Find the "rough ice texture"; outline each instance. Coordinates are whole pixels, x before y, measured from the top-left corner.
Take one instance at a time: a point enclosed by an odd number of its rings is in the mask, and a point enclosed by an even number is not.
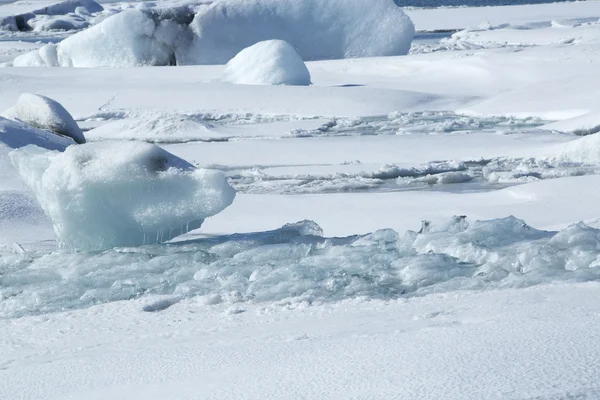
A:
[[[275,85],[311,85],[310,74],[303,60],[289,43],[281,40],[269,40],[257,43],[244,49],[228,62],[221,78],[221,81],[238,84]]]
[[[58,67],[59,65],[57,51],[57,45],[49,43],[37,49],[20,55],[15,58],[12,63],[12,66],[17,67]]]
[[[191,26],[197,36],[193,42],[185,60],[180,61],[184,64],[225,64],[241,50],[258,42],[273,39],[285,40],[293,46],[304,60],[352,58],[361,57],[403,55],[408,54],[414,33],[414,27],[411,21],[392,0],[305,0],[301,1],[287,0],[221,0],[214,3],[204,11],[197,14]]]
[[[86,30],[78,33],[62,41],[58,47],[58,59],[61,66],[84,67],[114,67],[168,65],[175,63],[175,43],[183,31],[183,27],[172,20],[165,19],[161,20],[147,12],[135,9],[130,9],[117,14]]]
[[[30,93],[24,93],[19,98],[15,106],[3,112],[2,116],[9,119],[21,121],[37,128],[45,129],[58,134],[72,138],[76,143],[85,143],[85,138],[81,130],[70,114],[61,104],[54,100],[44,96]]]
[[[0,270],[8,271],[3,282],[11,282],[4,293],[8,300],[0,303],[0,317],[46,312],[144,296],[149,293],[174,295],[177,299],[193,296],[208,296],[221,302],[230,303],[266,301],[321,302],[360,297],[388,299],[458,290],[486,289],[528,286],[550,282],[599,280],[600,273],[600,231],[580,222],[559,232],[539,231],[513,217],[495,220],[471,222],[463,217],[456,217],[442,224],[425,224],[421,232],[408,231],[401,234],[389,229],[364,235],[341,238],[324,238],[318,224],[308,221],[288,225],[274,231],[226,236],[96,254],[76,253],[30,254],[0,258]]]
[[[190,164],[154,145],[143,143],[117,141],[84,144],[80,146],[70,146],[63,153],[45,150],[35,146],[28,146],[10,153],[11,161],[27,185],[32,188],[39,203],[52,221],[57,238],[61,247],[96,251],[118,246],[134,246],[167,241],[190,230],[200,227],[205,218],[217,214],[232,203],[235,193],[221,172],[196,169]]]

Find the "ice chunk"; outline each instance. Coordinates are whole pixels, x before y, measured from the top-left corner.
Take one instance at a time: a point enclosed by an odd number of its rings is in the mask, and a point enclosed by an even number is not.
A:
[[[85,143],[85,138],[82,132],[73,118],[61,104],[54,100],[44,96],[35,94],[25,93],[19,97],[16,105],[2,113],[3,117],[24,122],[35,127],[48,130],[64,136],[70,137],[78,143]],[[51,57],[51,51],[47,57]]]
[[[8,154],[14,149],[31,144],[53,150],[63,151],[66,147],[74,143],[71,139],[38,129],[17,121],[13,121],[0,117],[0,244],[11,243],[15,241],[44,239],[53,237],[52,226],[31,193],[27,189],[16,171],[11,164]]]
[[[61,66],[84,67],[116,67],[154,65],[169,65],[174,58],[172,41],[177,37],[179,27],[175,22],[167,21],[158,22],[148,13],[134,9],[129,9],[108,18],[97,25],[71,36],[60,43],[58,47],[58,58]]]
[[[191,26],[196,35],[190,49],[180,61],[184,64],[225,64],[241,50],[258,42],[273,39],[285,40],[293,46],[304,60],[329,59],[380,56],[403,55],[408,53],[414,33],[414,27],[409,17],[391,0],[305,0],[301,1],[287,0],[219,0],[205,10],[197,14]]]
[[[14,149],[33,144],[46,149],[62,151],[68,146],[74,143],[70,138],[66,138],[49,132],[38,129],[17,121],[13,121],[0,117],[0,190],[9,190],[22,189],[23,186],[20,179],[11,164],[7,154]]]
[[[240,84],[271,85],[311,85],[310,74],[302,59],[290,44],[281,40],[270,40],[257,43],[243,50],[228,62],[225,70],[220,80],[226,82]]]
[[[232,203],[235,193],[221,172],[195,169],[192,165],[156,146],[145,143],[111,141],[71,146],[62,153],[45,150],[35,146],[28,146],[10,153],[11,160],[26,184],[32,188],[39,203],[52,221],[59,243],[62,247],[90,250],[101,250],[117,246],[136,246],[167,241],[181,234],[200,227],[205,218],[217,214]]]

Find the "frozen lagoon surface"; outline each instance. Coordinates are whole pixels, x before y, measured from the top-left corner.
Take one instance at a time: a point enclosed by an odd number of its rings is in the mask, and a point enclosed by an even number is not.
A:
[[[406,10],[418,31],[461,30],[438,39],[415,42],[408,56],[306,62],[313,85],[306,87],[237,85],[219,82],[226,66],[122,68],[0,68],[0,112],[13,107],[23,92],[37,93],[59,101],[74,117],[89,142],[127,140],[154,143],[198,167],[222,171],[238,193],[232,205],[171,243],[93,251],[57,251],[52,225],[9,163],[8,152],[25,144],[12,122],[0,120],[0,321],[0,399],[183,399],[380,398],[517,399],[600,399],[599,295],[600,227],[598,211],[600,176],[599,107],[600,1],[521,6]],[[0,62],[9,62],[18,55],[69,34],[63,33],[15,32],[1,36]],[[48,148],[61,150],[68,142],[35,131]],[[127,8],[123,3],[102,3],[108,13]],[[0,16],[24,5],[17,3],[0,6]]]

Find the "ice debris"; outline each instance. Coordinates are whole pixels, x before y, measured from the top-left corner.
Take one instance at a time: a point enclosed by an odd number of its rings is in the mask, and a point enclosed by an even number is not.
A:
[[[178,299],[200,296],[205,304],[223,303],[233,305],[243,302],[274,302],[290,306],[356,298],[396,299],[401,297],[460,290],[479,290],[510,287],[522,287],[558,281],[587,281],[600,279],[600,231],[579,222],[559,232],[540,231],[514,217],[485,221],[469,221],[465,216],[457,216],[446,222],[426,221],[420,233],[412,231],[401,233],[386,229],[367,234],[338,238],[326,238],[317,224],[307,220],[272,231],[206,238],[177,243],[130,248],[119,248],[100,253],[47,253],[7,254],[0,258],[0,274],[2,278],[0,289],[0,317],[9,317],[83,307],[95,304],[153,295],[165,295]]]

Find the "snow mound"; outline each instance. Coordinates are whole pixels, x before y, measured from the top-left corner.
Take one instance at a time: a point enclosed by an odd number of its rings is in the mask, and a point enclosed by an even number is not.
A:
[[[156,143],[167,143],[203,140],[208,141],[218,141],[221,136],[224,140],[228,138],[215,132],[212,125],[204,121],[202,117],[195,115],[189,115],[177,113],[145,112],[140,115],[109,122],[99,127],[86,132],[86,137],[92,141],[116,139],[127,140],[141,140]]]
[[[600,164],[600,133],[596,133],[570,142],[551,147],[548,156],[553,159],[559,162],[569,163]]]
[[[76,143],[85,143],[85,138],[82,132],[73,118],[61,104],[54,100],[44,96],[30,93],[24,93],[19,98],[16,105],[2,113],[2,116],[9,119],[21,121],[37,128],[45,129],[58,134],[72,138]]]
[[[579,135],[587,135],[600,132],[600,112],[592,112],[583,115],[556,122],[542,126],[541,129],[557,131]]]
[[[67,253],[6,255],[0,258],[0,271],[4,271],[2,292],[5,300],[0,303],[0,317],[49,312],[151,295],[170,295],[178,298],[206,296],[225,303],[256,302],[278,302],[282,304],[309,304],[357,298],[388,299],[460,290],[520,287],[559,281],[587,281],[600,279],[600,231],[579,222],[559,232],[539,231],[513,217],[494,220],[470,222],[466,217],[455,217],[440,224],[425,221],[420,232],[408,231],[402,234],[389,229],[341,238],[325,238],[316,222],[306,221],[288,225],[274,231],[231,235],[170,244],[111,250],[100,253]]]
[[[409,17],[391,0],[305,0],[301,1],[287,0],[221,0],[214,3],[204,11],[197,14],[191,26],[196,36],[182,64],[225,64],[243,49],[261,41],[277,39],[286,41],[292,45],[304,60],[333,59],[381,56],[404,55],[409,51],[414,33],[414,27]]]
[[[61,66],[80,67],[117,67],[163,65],[175,64],[175,52],[176,42],[183,33],[183,26],[172,20],[159,18],[151,13],[135,9],[129,9],[106,19],[97,25],[67,38],[58,45],[58,59]]]
[[[221,80],[225,82],[237,84],[272,85],[311,85],[310,74],[304,62],[292,46],[287,42],[280,40],[269,40],[257,43],[243,50],[227,63],[226,68],[222,75]]]
[[[181,234],[200,227],[205,218],[217,214],[232,203],[235,193],[221,172],[196,169],[189,163],[156,146],[146,143],[124,142],[101,142],[68,147],[63,153],[45,150],[35,146],[29,146],[10,152],[11,161],[27,185],[32,188],[38,201],[53,223],[60,247],[96,251],[118,246],[136,246],[167,241]]]

